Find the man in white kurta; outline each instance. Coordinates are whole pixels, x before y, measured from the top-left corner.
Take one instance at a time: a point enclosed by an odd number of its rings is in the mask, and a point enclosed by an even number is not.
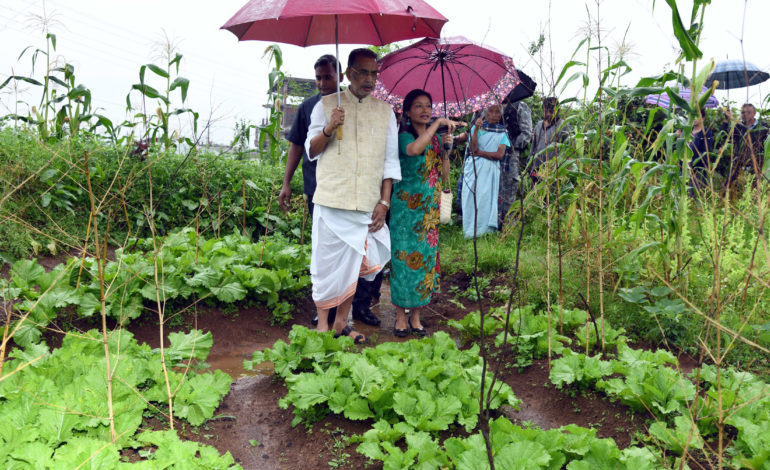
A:
[[[313,299],[318,310],[318,331],[328,331],[327,321],[329,308],[337,306],[338,311],[333,328],[339,334],[349,335],[359,342],[364,340],[363,335],[352,330],[346,323],[359,276],[371,280],[390,259],[390,238],[385,216],[389,207],[393,181],[400,180],[396,119],[389,105],[371,97],[378,71],[375,54],[367,49],[357,49],[350,53],[346,74],[350,81],[350,86],[340,94],[341,106],[337,108],[337,94],[325,95],[313,109],[306,142],[306,149],[310,160],[317,160],[317,186],[313,201],[315,205],[312,232],[311,276],[313,287]],[[342,139],[338,140],[335,133],[342,129]]]

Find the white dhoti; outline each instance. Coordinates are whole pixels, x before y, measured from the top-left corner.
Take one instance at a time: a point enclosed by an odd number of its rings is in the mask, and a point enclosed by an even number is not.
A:
[[[345,210],[316,205],[313,214],[312,237],[312,249],[310,269],[312,284],[312,298],[319,309],[327,309],[338,306],[355,294],[358,278],[363,277],[368,280],[373,280],[376,275],[390,259],[390,235],[387,225],[375,232],[369,232],[368,226],[371,222],[371,213]]]

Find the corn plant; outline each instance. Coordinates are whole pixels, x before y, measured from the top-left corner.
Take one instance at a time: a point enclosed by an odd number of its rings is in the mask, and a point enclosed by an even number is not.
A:
[[[166,149],[176,148],[178,142],[184,142],[194,148],[195,143],[190,137],[181,137],[178,131],[171,132],[169,118],[187,114],[192,117],[192,125],[193,135],[197,135],[198,113],[188,108],[184,108],[190,83],[188,79],[178,75],[181,61],[183,57],[181,53],[175,52],[169,45],[163,66],[150,63],[140,66],[139,73],[139,83],[133,84],[129,93],[126,97],[126,109],[130,112],[136,109],[131,97],[134,91],[138,92],[140,97],[139,111],[135,116],[144,125],[140,141],[159,144]],[[163,88],[159,90],[148,83],[148,70],[163,83]],[[182,107],[172,109],[172,92],[178,89]],[[148,104],[148,100],[153,100],[157,107],[153,113],[150,109],[153,104]]]

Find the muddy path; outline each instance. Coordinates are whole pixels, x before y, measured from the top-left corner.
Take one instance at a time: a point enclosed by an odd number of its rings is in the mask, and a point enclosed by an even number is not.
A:
[[[219,417],[196,429],[186,429],[186,437],[212,445],[222,451],[229,451],[245,469],[326,469],[331,461],[343,464],[340,468],[381,468],[380,463],[367,466],[366,459],[355,451],[355,445],[344,446],[344,438],[370,429],[372,423],[347,420],[340,416],[331,415],[312,426],[312,433],[302,424],[292,427],[293,412],[279,408],[278,401],[287,393],[284,384],[272,376],[270,368],[263,368],[256,373],[243,371],[242,362],[256,350],[262,350],[280,339],[287,340],[291,325],[277,326],[270,323],[270,313],[263,309],[251,307],[228,312],[215,307],[200,307],[195,315],[185,317],[184,323],[170,329],[184,331],[193,327],[212,332],[214,343],[208,362],[212,367],[229,373],[236,381],[215,415]],[[644,431],[644,417],[632,413],[623,405],[612,403],[595,393],[570,393],[559,390],[549,384],[547,361],[539,360],[522,371],[506,369],[501,376],[523,402],[520,411],[509,409],[503,412],[516,423],[535,425],[545,429],[556,428],[570,423],[596,428],[600,437],[613,437],[621,448],[629,445],[635,431]],[[456,333],[445,324],[449,319],[459,319],[475,308],[469,301],[457,302],[452,295],[441,294],[423,314],[423,321],[429,332],[444,330]],[[370,345],[397,340],[392,334],[395,311],[390,303],[388,285],[384,284],[380,303],[371,309],[383,321],[380,327],[356,326],[368,336]],[[309,294],[296,303],[293,323],[312,328],[310,321],[315,311]],[[158,328],[151,322],[130,328],[139,340],[154,347],[158,346]],[[469,281],[462,273],[445,279],[442,290],[446,292],[451,284],[466,289]]]
[[[356,445],[346,445],[346,438],[372,428],[370,421],[352,421],[332,414],[308,428],[303,424],[292,426],[293,411],[279,408],[278,401],[287,393],[283,382],[274,378],[269,363],[254,371],[244,372],[242,360],[251,358],[252,352],[270,347],[279,339],[287,341],[292,324],[310,327],[315,308],[308,292],[295,302],[292,322],[282,326],[271,324],[272,314],[262,307],[245,305],[227,306],[199,304],[168,320],[165,328],[166,334],[195,328],[212,333],[214,342],[207,362],[211,368],[227,372],[234,380],[229,393],[215,413],[215,418],[198,428],[184,427],[181,431],[184,437],[214,446],[222,452],[229,451],[245,469],[328,469],[330,462],[337,464],[336,468],[383,468],[379,463],[367,465],[367,460],[355,451]],[[597,429],[599,437],[612,437],[621,448],[628,446],[636,430],[646,432],[645,416],[632,413],[625,406],[612,402],[593,392],[561,391],[549,384],[547,360],[539,360],[523,370],[504,369],[500,376],[523,402],[520,410],[506,409],[502,412],[516,423],[550,429],[572,423]],[[449,320],[458,319],[477,308],[476,303],[454,297],[458,291],[465,291],[470,285],[470,278],[461,272],[442,279],[442,291],[422,314],[423,323],[429,333],[444,330],[457,337],[456,331],[446,325]],[[369,346],[388,341],[406,341],[392,336],[396,311],[390,303],[389,286],[384,282],[380,303],[371,308],[383,323],[378,327],[356,325],[369,339]],[[158,323],[150,314],[128,326],[139,342],[158,348],[160,342]],[[44,335],[49,346],[58,347],[63,329],[85,330],[97,327],[94,319],[75,319],[60,327],[53,327]],[[41,263],[49,270],[63,259],[44,259]],[[682,368],[692,368],[696,363],[687,357]],[[8,266],[4,266],[1,275],[7,275]]]

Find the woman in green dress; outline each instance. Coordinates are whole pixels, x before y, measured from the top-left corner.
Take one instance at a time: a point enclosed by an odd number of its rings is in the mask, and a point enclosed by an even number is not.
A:
[[[404,337],[411,332],[422,337],[427,333],[420,320],[420,308],[429,304],[432,294],[438,292],[440,271],[438,247],[439,203],[441,188],[438,177],[447,178],[449,169],[448,150],[442,150],[441,140],[436,133],[440,126],[446,126],[448,133],[442,137],[451,146],[451,134],[459,123],[442,117],[431,123],[432,99],[427,92],[417,89],[408,93],[404,99],[402,123],[399,136],[399,154],[402,177],[401,181],[394,184],[391,206],[391,299],[396,309],[395,336]]]

